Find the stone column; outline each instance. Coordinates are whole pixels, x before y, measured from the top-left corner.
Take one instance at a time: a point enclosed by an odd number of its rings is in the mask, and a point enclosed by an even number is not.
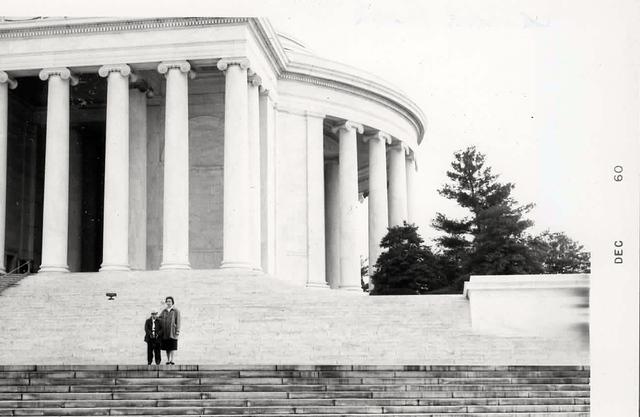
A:
[[[324,115],[306,112],[306,120],[307,188],[307,253],[308,257],[307,270],[307,286],[312,287],[328,288],[325,273],[325,237],[324,190],[324,138],[323,129]]]
[[[4,256],[5,250],[6,203],[7,175],[7,155],[8,133],[8,89],[13,89],[17,87],[17,82],[4,71],[0,71],[0,274],[6,273]]]
[[[417,167],[415,157],[415,152],[411,150],[407,157],[406,162],[406,173],[407,195],[407,219],[408,223],[416,223],[416,210],[417,210],[415,206],[416,202],[415,177],[417,171]]]
[[[100,76],[107,78],[106,129],[105,148],[104,202],[103,229],[103,256],[100,271],[124,271],[129,270],[129,249],[128,245],[129,237],[129,77],[131,70],[127,64],[103,65],[98,72]]]
[[[326,278],[330,287],[333,289],[339,288],[340,284],[340,218],[339,185],[339,165],[337,159],[330,159],[325,162],[324,170],[325,186],[325,268]]]
[[[225,72],[225,114],[224,137],[224,176],[223,229],[223,255],[222,268],[235,268],[252,269],[250,244],[249,246],[250,218],[249,177],[248,102],[247,68],[250,62],[246,59],[238,59],[234,60],[222,59],[217,64],[218,69]]]
[[[260,174],[260,161],[261,157],[260,148],[260,120],[259,97],[259,87],[261,83],[261,78],[255,74],[251,74],[248,78],[248,118],[249,186],[249,216],[250,214],[249,234],[250,258],[253,269],[258,270],[262,270],[261,253],[261,229]]]
[[[42,236],[42,257],[40,272],[69,272],[68,265],[68,226],[69,190],[69,85],[76,85],[78,81],[67,68],[51,68],[41,70],[38,77],[43,81],[48,80],[47,114],[45,160]]]
[[[166,76],[165,121],[164,175],[163,212],[163,254],[160,269],[176,270],[181,269],[190,269],[189,256],[189,162],[188,77],[192,78],[196,75],[190,71],[191,67],[187,61],[169,61],[158,64],[158,71]]]
[[[339,132],[339,191],[340,213],[340,289],[361,291],[360,274],[360,261],[357,246],[357,209],[359,204],[358,191],[357,134],[363,132],[362,125],[348,121],[334,128],[334,132]]]
[[[389,148],[389,185],[388,189],[389,207],[389,227],[402,225],[407,219],[407,191],[406,178],[405,155],[405,146],[400,142]]]
[[[150,91],[136,83],[129,91],[129,133],[130,137],[129,150],[129,176],[130,180],[129,199],[129,259],[130,267],[135,270],[146,270],[147,220],[147,97]]]
[[[260,134],[261,160],[260,164],[261,170],[260,178],[261,182],[260,188],[261,200],[261,258],[263,271],[269,274],[275,274],[275,168],[276,164],[275,159],[275,124],[274,94],[271,92],[261,87],[260,98]]]
[[[369,239],[368,246],[369,268],[369,275],[371,276],[373,272],[374,266],[380,253],[380,242],[387,232],[388,222],[387,174],[386,169],[386,144],[391,144],[391,137],[387,134],[383,132],[379,132],[374,135],[363,138],[369,145],[369,184],[368,207],[368,227]]]

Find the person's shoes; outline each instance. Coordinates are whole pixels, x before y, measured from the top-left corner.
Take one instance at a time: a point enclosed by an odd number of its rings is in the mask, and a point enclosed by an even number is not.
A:
[[[151,363],[148,363],[148,366],[151,366]]]
[[[166,365],[171,365],[171,362],[166,362]]]
[[[170,365],[175,365],[175,363],[174,362],[170,362]]]

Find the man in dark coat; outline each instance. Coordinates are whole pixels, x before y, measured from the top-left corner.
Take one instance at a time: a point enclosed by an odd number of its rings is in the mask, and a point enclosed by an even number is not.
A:
[[[161,320],[158,317],[158,312],[155,308],[151,313],[151,317],[148,318],[145,323],[145,336],[144,340],[147,344],[147,359],[148,365],[151,365],[155,354],[155,364],[158,365],[161,363],[161,342],[163,334],[163,328]]]

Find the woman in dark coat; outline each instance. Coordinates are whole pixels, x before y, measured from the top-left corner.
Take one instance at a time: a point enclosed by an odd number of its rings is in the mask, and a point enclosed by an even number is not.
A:
[[[162,323],[163,332],[162,337],[162,349],[166,351],[167,359],[167,365],[174,365],[173,359],[174,361],[175,352],[178,348],[178,339],[180,331],[180,312],[174,305],[174,300],[172,296],[165,297],[166,308],[161,312],[160,319]]]

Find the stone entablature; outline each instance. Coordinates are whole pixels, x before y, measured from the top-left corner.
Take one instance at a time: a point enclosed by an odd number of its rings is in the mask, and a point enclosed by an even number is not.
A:
[[[400,113],[412,129],[400,137],[416,146],[422,141],[425,131],[425,117],[420,108],[398,89],[379,77],[358,69],[333,61],[312,55],[288,51],[289,63],[286,72],[280,77],[284,80],[292,80],[338,91],[361,97],[367,101],[379,104],[386,107],[396,113]],[[415,137],[415,141],[410,139]]]
[[[16,38],[47,37],[59,35],[107,32],[145,30],[161,28],[174,28],[210,25],[247,23],[250,19],[245,17],[210,17],[143,19],[128,19],[103,17],[105,18],[41,18],[10,20],[3,20],[0,24],[0,38]]]
[[[414,128],[412,134],[414,146],[421,142],[425,129],[425,117],[415,103],[384,80],[352,67],[311,55],[291,51],[285,52],[278,40],[278,36],[265,18],[200,18],[125,19],[107,18],[49,19],[0,24],[0,48],[13,51],[0,57],[0,69],[21,75],[37,72],[40,68],[54,66],[80,67],[73,69],[79,72],[95,72],[99,66],[111,61],[117,56],[119,62],[126,62],[136,69],[151,69],[160,61],[185,59],[199,62],[199,66],[213,66],[218,57],[247,57],[263,79],[263,87],[271,91],[278,91],[274,84],[279,80],[290,80],[343,92],[389,107]],[[178,39],[173,30],[182,31]],[[69,37],[73,37],[75,42],[69,42]]]

